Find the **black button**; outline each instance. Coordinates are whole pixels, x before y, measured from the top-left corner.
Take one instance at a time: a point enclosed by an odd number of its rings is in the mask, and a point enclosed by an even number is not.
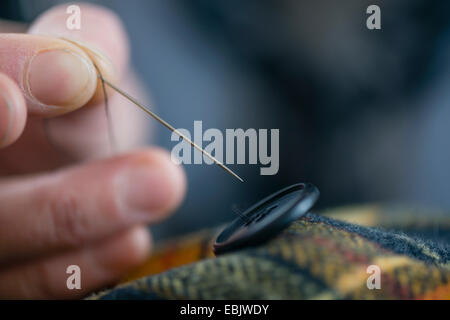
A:
[[[245,211],[219,234],[214,245],[214,253],[217,255],[236,250],[249,246],[253,246],[258,245],[270,239],[278,234],[283,230],[292,222],[307,213],[315,204],[319,196],[319,191],[314,185],[307,183],[299,183],[283,189],[262,200]]]

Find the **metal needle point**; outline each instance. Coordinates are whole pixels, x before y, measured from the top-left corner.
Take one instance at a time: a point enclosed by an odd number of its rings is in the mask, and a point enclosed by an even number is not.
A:
[[[210,154],[197,145],[192,141],[164,120],[154,113],[148,109],[136,100],[131,96],[104,78],[99,74],[99,78],[110,87],[126,98],[132,102],[167,128],[171,131],[175,133],[184,140],[203,154],[213,161],[228,173],[243,183],[245,181],[225,165]]]

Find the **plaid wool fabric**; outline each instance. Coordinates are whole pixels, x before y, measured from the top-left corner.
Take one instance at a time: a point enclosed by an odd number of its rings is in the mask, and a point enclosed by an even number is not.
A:
[[[89,297],[95,299],[450,299],[450,215],[440,212],[392,206],[381,206],[373,205],[341,208],[316,214],[310,213],[293,223],[276,237],[257,247],[251,247],[217,257],[212,254],[212,244],[219,229],[209,230],[174,240],[159,247],[147,263],[126,278],[123,284]],[[380,268],[381,289],[368,289],[367,282],[371,275],[367,268],[373,264]]]

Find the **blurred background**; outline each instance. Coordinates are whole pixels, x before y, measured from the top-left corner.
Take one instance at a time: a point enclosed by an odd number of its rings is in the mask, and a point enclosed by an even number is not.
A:
[[[107,0],[103,1],[87,1],[109,7],[121,17],[130,37],[133,65],[151,96],[158,114],[178,128],[193,130],[193,120],[202,120],[204,130],[211,128],[280,128],[280,170],[275,176],[259,176],[260,165],[235,165],[229,166],[247,181],[243,185],[217,167],[206,165],[187,165],[188,191],[185,201],[175,216],[153,228],[156,238],[167,237],[230,221],[235,218],[235,210],[242,210],[269,194],[293,183],[308,181],[317,185],[322,193],[317,208],[369,202],[396,202],[450,209],[450,18],[450,2],[419,0],[344,0],[213,1],[209,0]],[[64,1],[1,0],[0,18],[29,23],[45,10]],[[366,8],[372,4],[380,5],[382,30],[366,29]],[[148,141],[170,149],[176,144],[170,141],[170,131],[154,123],[156,135]]]

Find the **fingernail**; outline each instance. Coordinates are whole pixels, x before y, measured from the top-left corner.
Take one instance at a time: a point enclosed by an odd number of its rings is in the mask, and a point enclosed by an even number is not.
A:
[[[76,40],[65,38],[61,38],[75,45],[81,49],[87,55],[94,65],[96,69],[96,72],[100,73],[103,78],[109,81],[113,82],[117,81],[118,72],[117,71],[111,60],[98,49],[89,44],[85,43]],[[94,103],[97,103],[103,101],[104,97],[103,89],[101,81],[97,81],[97,87],[91,101]],[[109,87],[107,89],[109,93],[113,93]]]
[[[77,46],[85,52],[91,60],[97,67],[100,71],[103,77],[108,80],[114,82],[117,76],[117,71],[114,65],[110,59],[98,49],[89,44],[79,41],[73,39],[63,38],[62,39],[71,43]]]
[[[30,60],[25,76],[25,84],[31,97],[44,105],[65,107],[71,105],[82,97],[87,94],[86,90],[90,90],[92,94],[95,89],[96,80],[96,74],[94,69],[87,59],[76,53],[67,49],[56,49],[40,52]]]
[[[14,110],[9,100],[6,95],[1,92],[0,93],[0,146],[3,146],[4,143],[8,137],[9,133],[11,130],[14,119]]]
[[[119,199],[122,199],[121,203],[123,208],[127,214],[146,215],[153,213],[158,213],[169,207],[173,196],[173,192],[172,180],[168,171],[163,167],[150,164],[145,165],[139,165],[133,168],[128,168],[119,175],[118,183],[119,191]]]

